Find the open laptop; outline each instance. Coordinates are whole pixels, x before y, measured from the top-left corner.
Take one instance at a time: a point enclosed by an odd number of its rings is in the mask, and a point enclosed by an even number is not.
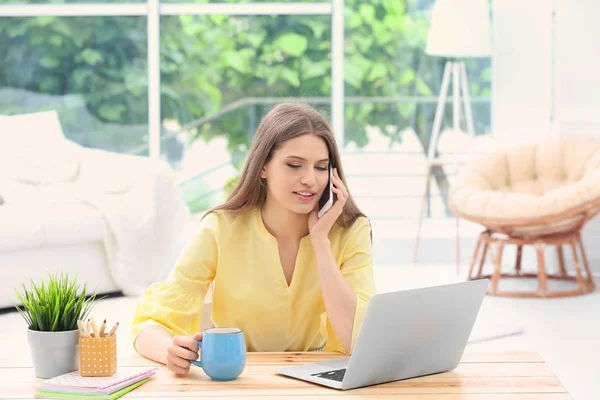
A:
[[[448,371],[456,368],[460,361],[478,314],[489,283],[488,279],[470,281],[374,295],[369,304],[352,356],[318,363],[287,367],[277,371],[279,374],[342,390],[350,389]]]

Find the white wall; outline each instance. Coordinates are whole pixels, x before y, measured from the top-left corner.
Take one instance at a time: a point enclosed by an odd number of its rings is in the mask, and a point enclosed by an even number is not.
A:
[[[545,137],[551,133],[551,120],[552,82],[551,71],[552,48],[551,44],[552,12],[551,1],[494,0],[493,9],[492,47],[493,51],[492,62],[492,131],[495,137],[501,137],[519,141],[522,137]]]
[[[579,133],[600,135],[600,43],[598,39],[600,31],[600,3],[596,0],[566,0],[544,1],[495,0],[493,4],[493,72],[492,126],[495,139],[506,139],[510,141],[533,140]],[[595,272],[600,273],[600,216],[584,228],[584,240],[592,268]]]
[[[561,135],[582,134],[590,134],[600,136],[600,42],[598,38],[600,34],[600,3],[596,0],[580,0],[576,1],[556,0],[556,128]],[[600,273],[600,217],[596,217],[584,228],[583,237],[590,263],[595,272]]]

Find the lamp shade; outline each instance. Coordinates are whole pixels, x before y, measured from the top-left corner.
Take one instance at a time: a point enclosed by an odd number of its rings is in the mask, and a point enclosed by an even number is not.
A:
[[[485,57],[491,54],[489,10],[489,0],[437,0],[433,7],[426,49],[427,54],[438,56],[453,57]]]

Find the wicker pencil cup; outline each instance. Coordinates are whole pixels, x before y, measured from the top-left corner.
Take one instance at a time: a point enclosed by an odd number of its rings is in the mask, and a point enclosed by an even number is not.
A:
[[[95,338],[87,337],[80,337],[79,342],[79,371],[81,376],[111,376],[116,372],[117,366],[116,333],[108,337]]]

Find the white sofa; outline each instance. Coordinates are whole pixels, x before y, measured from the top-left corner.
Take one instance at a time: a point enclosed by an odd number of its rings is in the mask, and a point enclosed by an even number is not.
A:
[[[165,161],[114,153],[82,147],[64,137],[57,114],[52,111],[14,116],[0,116],[0,242],[0,308],[12,307],[16,303],[15,290],[32,280],[37,282],[47,277],[48,272],[65,272],[78,277],[80,284],[87,284],[89,290],[99,293],[121,292],[127,295],[139,295],[148,284],[166,276],[185,242],[189,229],[193,227],[190,213],[179,192],[174,172]]]

